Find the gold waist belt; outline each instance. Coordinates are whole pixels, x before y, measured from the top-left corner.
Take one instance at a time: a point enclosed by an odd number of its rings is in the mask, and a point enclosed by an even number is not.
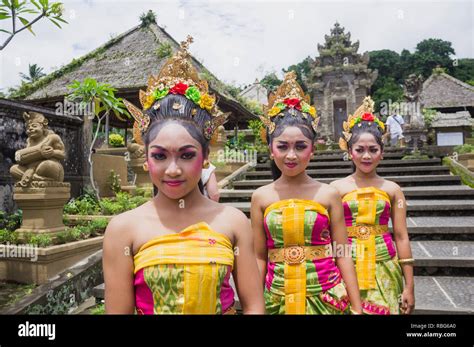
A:
[[[270,249],[268,252],[268,257],[269,261],[274,262],[284,262],[291,265],[300,264],[307,260],[322,259],[332,257],[332,248],[330,244],[325,245],[311,246],[298,246],[298,245],[283,247],[285,248]]]
[[[388,225],[358,225],[356,226],[351,226],[347,227],[348,237],[356,237],[357,239],[364,240],[368,239],[371,235],[380,235],[389,232],[389,230]]]

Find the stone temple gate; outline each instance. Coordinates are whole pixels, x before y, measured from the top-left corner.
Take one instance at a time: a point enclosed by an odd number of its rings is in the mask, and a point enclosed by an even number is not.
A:
[[[332,29],[330,35],[325,35],[325,41],[323,45],[318,44],[319,56],[312,63],[311,69],[306,81],[308,89],[321,117],[320,125],[321,137],[329,138],[337,142],[341,134],[343,121],[347,118],[348,113],[353,113],[362,102],[365,96],[369,94],[370,88],[377,77],[377,72],[368,68],[369,56],[367,51],[362,55],[358,53],[359,41],[352,43],[350,37],[350,32],[345,33],[345,29],[336,23]]]

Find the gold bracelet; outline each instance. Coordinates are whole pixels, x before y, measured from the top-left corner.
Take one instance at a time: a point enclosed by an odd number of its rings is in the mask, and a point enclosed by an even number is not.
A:
[[[415,260],[414,258],[407,258],[403,259],[399,259],[398,262],[400,264],[412,264],[416,261]]]

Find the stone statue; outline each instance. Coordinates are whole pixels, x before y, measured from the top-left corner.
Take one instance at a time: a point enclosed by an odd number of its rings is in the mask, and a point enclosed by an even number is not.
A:
[[[63,182],[64,178],[64,170],[60,160],[65,159],[65,147],[60,137],[51,130],[47,129],[48,121],[42,114],[35,112],[24,112],[23,117],[25,122],[26,132],[28,136],[26,148],[16,151],[15,155],[15,159],[18,164],[14,165],[10,168],[10,172],[18,187],[31,187],[33,182]]]
[[[130,143],[130,141],[127,145],[127,149],[130,154],[130,159],[145,159],[145,152],[144,145],[141,145],[137,143]]]
[[[422,91],[423,83],[423,79],[422,75],[410,74],[405,81],[404,86],[404,96],[407,101],[415,102],[419,102],[419,97]]]
[[[411,103],[411,107],[409,109],[408,115],[410,119],[408,128],[419,129],[424,128],[424,122],[423,118],[421,114],[420,95],[422,91],[423,83],[423,77],[420,75],[410,74],[405,81],[404,86],[404,97],[407,102]]]
[[[409,117],[409,121],[404,131],[405,141],[412,150],[412,154],[416,152],[426,144],[427,138],[427,132],[421,110],[420,97],[423,86],[423,78],[421,75],[411,74],[406,79],[404,85],[404,98],[409,107],[408,106],[407,116]]]

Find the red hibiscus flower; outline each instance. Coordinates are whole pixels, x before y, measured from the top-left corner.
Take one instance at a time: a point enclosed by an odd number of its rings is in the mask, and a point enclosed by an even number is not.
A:
[[[188,85],[183,83],[177,83],[174,87],[170,89],[170,93],[175,94],[179,94],[184,95],[188,87]]]
[[[301,107],[300,100],[296,98],[292,98],[290,99],[286,99],[282,102],[285,104],[290,108],[294,108],[300,111],[301,111]]]
[[[362,120],[365,121],[374,121],[375,119],[374,115],[369,113],[364,113],[362,116]]]

